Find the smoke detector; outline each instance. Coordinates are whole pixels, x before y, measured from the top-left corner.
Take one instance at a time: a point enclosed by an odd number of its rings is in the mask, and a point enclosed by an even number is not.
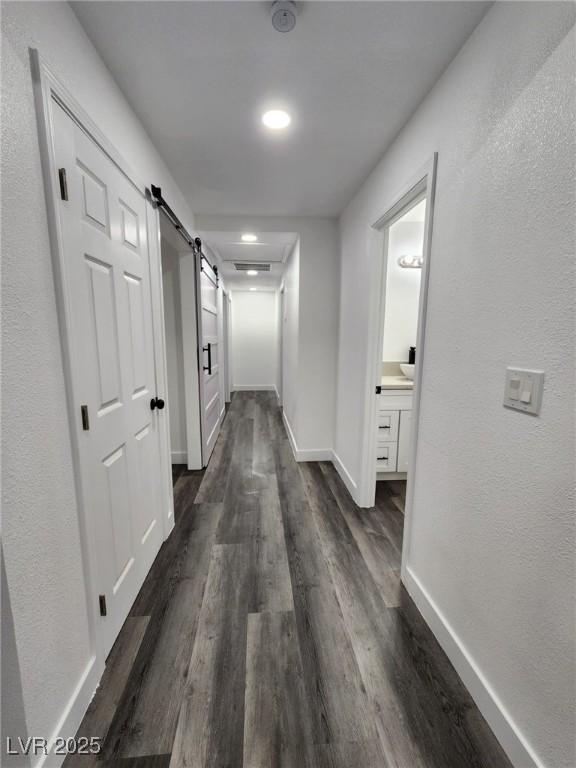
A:
[[[279,0],[273,3],[271,11],[272,21],[274,29],[283,33],[289,32],[295,27],[296,21],[296,4],[290,0]]]

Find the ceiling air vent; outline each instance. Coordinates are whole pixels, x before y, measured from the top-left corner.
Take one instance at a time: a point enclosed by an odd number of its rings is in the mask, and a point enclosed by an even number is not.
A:
[[[239,263],[235,262],[234,264],[236,271],[243,271],[254,270],[262,272],[270,272],[270,263],[247,263],[243,262]]]

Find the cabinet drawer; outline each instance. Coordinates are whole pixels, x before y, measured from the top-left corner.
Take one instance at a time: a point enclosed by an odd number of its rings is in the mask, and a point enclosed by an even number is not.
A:
[[[377,472],[395,472],[397,465],[397,443],[384,443],[377,446],[376,461]]]
[[[379,411],[377,419],[377,443],[391,441],[395,442],[398,438],[399,418],[399,411]]]

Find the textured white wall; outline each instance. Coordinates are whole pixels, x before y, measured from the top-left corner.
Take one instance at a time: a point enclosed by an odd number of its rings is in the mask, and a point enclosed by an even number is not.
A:
[[[421,277],[422,269],[401,268],[396,261],[403,255],[422,255],[424,228],[423,222],[410,222],[398,221],[390,227],[386,277],[385,311],[384,326],[383,353],[382,360],[387,361],[408,361],[409,347],[416,345],[417,326]]]
[[[289,306],[291,350],[286,353],[292,356],[288,377],[294,377],[288,389],[285,407],[299,450],[330,450],[333,444],[335,395],[336,385],[335,381],[338,331],[338,298],[339,286],[337,221],[331,219],[298,217],[278,217],[197,215],[196,222],[199,230],[220,231],[290,231],[299,233],[299,247],[295,255],[293,278]]]
[[[264,387],[273,389],[276,382],[277,360],[279,350],[276,311],[276,297],[273,291],[250,292],[232,290],[231,295],[231,347],[232,369],[232,389],[260,388]]]
[[[37,47],[44,59],[143,179],[160,184],[189,229],[194,226],[191,213],[140,125],[66,3],[7,3],[2,4],[2,368],[2,466],[3,548],[18,659],[13,660],[19,667],[22,679],[22,696],[14,689],[4,690],[3,707],[11,707],[13,697],[22,699],[29,734],[50,737],[93,653],[89,641],[62,363],[28,50],[28,46]]]
[[[168,381],[168,404],[170,424],[170,441],[173,463],[186,463],[186,433],[185,394],[181,308],[180,299],[179,254],[167,240],[162,238],[162,268],[167,371]]]
[[[367,394],[365,337],[371,317],[367,287],[374,275],[366,247],[370,225],[383,214],[388,203],[435,150],[439,152],[422,399],[411,544],[407,564],[443,614],[521,736],[546,768],[567,768],[576,764],[574,749],[574,335],[574,5],[566,3],[496,3],[388,151],[342,216],[339,377],[336,449],[354,480],[360,477],[361,418]],[[542,415],[533,417],[502,408],[505,367],[510,364],[545,369],[546,379]]]

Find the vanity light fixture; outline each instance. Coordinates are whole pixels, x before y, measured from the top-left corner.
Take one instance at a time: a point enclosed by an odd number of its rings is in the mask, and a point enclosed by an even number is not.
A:
[[[412,256],[403,255],[398,258],[397,263],[400,267],[405,268],[422,268],[423,264],[423,257],[418,255]]]
[[[291,122],[291,116],[283,110],[269,110],[262,115],[262,123],[268,128],[272,130],[281,130],[287,128]]]
[[[251,243],[255,242],[259,239],[258,238],[255,234],[251,233],[245,233],[241,235],[241,240],[246,243]]]
[[[246,273],[249,276],[257,276],[259,271],[251,269],[249,270],[247,270]]]

